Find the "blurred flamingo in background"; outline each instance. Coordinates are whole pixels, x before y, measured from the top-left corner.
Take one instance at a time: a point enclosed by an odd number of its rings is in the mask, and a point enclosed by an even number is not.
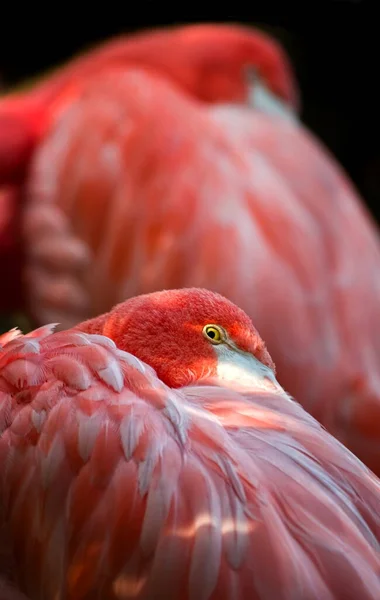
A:
[[[29,600],[72,600],[146,598],[221,600],[288,600],[377,600],[380,596],[380,482],[369,470],[286,394],[275,378],[273,362],[249,317],[226,299],[207,290],[191,289],[160,292],[127,300],[109,313],[79,325],[73,330],[53,334],[49,325],[23,336],[14,330],[0,338],[0,490],[3,535],[8,535],[8,584],[27,593]]]
[[[279,380],[309,411],[373,469],[380,474],[380,384],[378,364],[380,353],[380,323],[377,315],[380,297],[380,251],[378,233],[362,202],[336,162],[296,118],[298,96],[290,65],[279,47],[257,31],[231,26],[191,26],[128,38],[78,60],[30,92],[4,100],[1,115],[9,131],[19,129],[19,152],[14,149],[12,167],[2,171],[2,182],[14,185],[8,191],[18,197],[16,213],[22,214],[25,246],[13,271],[24,279],[29,310],[37,322],[59,321],[64,328],[106,310],[122,299],[162,288],[206,286],[234,300],[257,322],[277,363]]]

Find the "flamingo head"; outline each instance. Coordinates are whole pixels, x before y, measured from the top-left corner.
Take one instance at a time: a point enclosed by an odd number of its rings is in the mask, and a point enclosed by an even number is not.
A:
[[[175,388],[201,381],[272,391],[281,389],[275,378],[275,367],[263,341],[247,315],[238,307],[221,295],[204,289],[188,288],[176,290],[163,291],[135,297],[117,306],[109,313],[78,326],[81,331],[106,335],[115,341],[118,347],[136,356],[154,368],[159,378],[171,387]]]
[[[165,74],[192,95],[207,103],[242,104],[267,112],[279,114],[294,119],[299,109],[299,92],[291,64],[281,46],[271,37],[256,29],[239,25],[209,24],[195,24],[164,30],[151,31],[137,34],[129,39],[125,47],[126,55]]]

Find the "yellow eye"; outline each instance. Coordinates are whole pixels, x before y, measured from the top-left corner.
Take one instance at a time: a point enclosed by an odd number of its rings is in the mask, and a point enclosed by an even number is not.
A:
[[[213,325],[209,324],[203,328],[203,334],[211,343],[215,344],[219,344],[223,343],[226,339],[226,334],[225,330],[221,327],[217,325]]]

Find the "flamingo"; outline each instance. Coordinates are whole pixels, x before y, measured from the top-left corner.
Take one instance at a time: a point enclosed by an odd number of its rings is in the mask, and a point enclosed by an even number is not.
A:
[[[378,373],[380,350],[380,323],[377,317],[380,297],[380,252],[378,232],[362,201],[340,167],[297,117],[297,94],[288,62],[274,44],[273,51],[258,52],[262,39],[252,30],[249,58],[247,54],[248,30],[225,26],[193,26],[158,33],[148,40],[144,36],[134,43],[105,47],[68,68],[14,105],[42,137],[27,162],[27,176],[20,187],[11,176],[8,182],[16,222],[22,219],[24,248],[3,264],[24,282],[29,309],[37,324],[59,321],[63,329],[103,312],[124,299],[163,288],[206,287],[223,294],[243,308],[260,328],[277,366],[278,380],[303,406],[374,471],[380,475],[380,381]],[[211,63],[217,75],[204,93]],[[226,53],[232,58],[226,62],[226,85],[221,76]],[[30,111],[21,112],[28,98]]]
[[[14,329],[0,338],[0,487],[2,535],[8,537],[8,582],[32,600],[148,599],[189,600],[287,600],[377,600],[380,595],[380,480],[284,391],[276,379],[274,364],[261,337],[246,314],[227,299],[208,290],[190,288],[158,292],[129,299],[102,316],[87,321],[70,330],[54,333],[52,324],[23,335]]]

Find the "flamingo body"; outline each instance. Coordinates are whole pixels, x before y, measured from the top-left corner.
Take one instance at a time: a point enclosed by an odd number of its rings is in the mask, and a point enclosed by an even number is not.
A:
[[[172,389],[156,376],[154,369],[101,333],[107,328],[121,335],[112,312],[101,319],[88,322],[71,331],[52,333],[54,326],[47,326],[23,336],[13,331],[0,338],[0,494],[4,534],[10,539],[8,564],[14,584],[32,600],[58,598],[70,600],[140,598],[254,600],[284,599],[376,600],[380,593],[379,526],[380,484],[374,475],[284,392],[236,391],[232,388],[193,381],[193,385]],[[152,351],[152,365],[169,350],[160,344],[160,335],[171,329],[180,333],[203,320],[173,321],[169,292],[157,299],[156,311],[133,309],[129,327],[145,322],[158,323],[157,311],[163,313],[167,328],[147,327],[140,341],[140,349],[156,343],[158,354]],[[210,296],[217,318],[219,298]],[[179,338],[178,357],[187,352]],[[126,345],[132,343],[126,329],[123,334]],[[240,314],[235,312],[235,324],[239,325]],[[181,303],[196,295],[191,291]],[[253,328],[248,336],[258,338]]]

